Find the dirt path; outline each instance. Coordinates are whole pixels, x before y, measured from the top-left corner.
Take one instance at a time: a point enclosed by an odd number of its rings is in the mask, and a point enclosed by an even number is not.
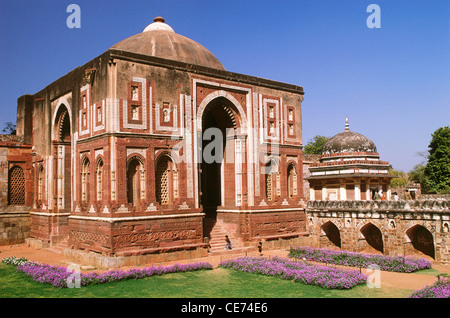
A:
[[[24,257],[31,261],[60,266],[66,266],[79,263],[63,255],[60,251],[49,249],[37,249],[30,247],[24,244],[9,246],[0,246],[0,260],[10,256],[19,257]],[[400,273],[381,271],[378,278],[382,288],[394,288],[415,290],[433,284],[438,279],[434,274]],[[223,258],[223,256],[211,256],[204,258],[191,260],[179,261],[162,264],[163,265],[173,263],[182,263],[204,261],[211,263],[215,268]],[[287,257],[289,251],[283,250],[271,250],[264,253],[265,256],[274,256]],[[450,265],[436,265],[432,268],[440,272],[450,274]],[[362,272],[368,275],[375,273],[362,268]],[[89,270],[89,267],[78,264],[82,270]]]

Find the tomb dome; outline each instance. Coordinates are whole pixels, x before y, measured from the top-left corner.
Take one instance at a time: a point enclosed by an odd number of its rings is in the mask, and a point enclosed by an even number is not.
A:
[[[123,40],[110,48],[113,49],[151,56],[177,61],[190,64],[197,65],[220,70],[226,70],[221,63],[210,51],[200,44],[193,40],[176,33],[165,21],[162,17],[156,17],[151,24],[150,24],[140,33]]]
[[[373,141],[365,136],[355,132],[351,131],[348,124],[348,119],[346,119],[346,123],[345,130],[329,139],[324,145],[322,149],[322,155],[327,155],[340,154],[360,152],[369,153],[377,153],[377,149]]]

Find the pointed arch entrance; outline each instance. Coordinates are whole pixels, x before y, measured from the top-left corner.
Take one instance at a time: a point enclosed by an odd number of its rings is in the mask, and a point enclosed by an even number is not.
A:
[[[407,237],[411,243],[414,248],[415,249],[420,252],[435,259],[435,254],[434,241],[432,233],[428,229],[421,225],[415,225],[407,230],[406,233]]]
[[[373,224],[369,222],[361,228],[361,233],[364,237],[369,246],[382,253],[384,252],[383,238],[381,230],[376,226]]]
[[[54,182],[52,187],[53,197],[53,207],[55,211],[68,212],[71,210],[72,194],[72,142],[71,138],[72,132],[72,122],[69,107],[64,103],[60,103],[56,110],[53,118],[52,139],[52,144],[55,161],[53,168]]]
[[[214,217],[218,206],[234,205],[235,199],[235,191],[224,191],[224,189],[235,189],[235,179],[228,176],[236,176],[235,163],[236,140],[238,139],[237,132],[239,121],[238,111],[230,100],[224,97],[217,97],[209,102],[204,109],[201,115],[201,161],[199,162],[200,168],[200,202],[207,217]]]
[[[322,225],[321,229],[323,234],[328,238],[329,242],[330,243],[336,247],[341,248],[341,242],[340,231],[338,227],[332,222],[328,221]]]

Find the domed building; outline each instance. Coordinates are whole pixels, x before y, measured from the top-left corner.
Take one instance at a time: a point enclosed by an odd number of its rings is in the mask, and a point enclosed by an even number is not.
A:
[[[306,234],[303,191],[301,104],[304,92],[302,87],[227,71],[214,54],[195,41],[177,33],[159,16],[141,32],[113,45],[104,53],[53,82],[35,94],[22,96],[18,99],[17,134],[23,136],[24,144],[31,145],[31,168],[26,175],[26,184],[30,205],[30,237],[37,242],[68,248],[72,251],[91,251],[98,255],[159,260],[198,257],[215,250],[215,239],[223,252],[223,237],[215,238],[213,233],[228,233],[235,247],[243,248],[256,246],[257,241],[264,240],[266,248],[281,242],[291,242]],[[18,165],[11,160],[10,167]]]
[[[366,137],[349,129],[348,117],[346,119],[345,130],[329,139],[324,145],[322,149],[322,154],[318,163],[313,163],[309,165],[310,175],[307,179],[310,185],[310,200],[359,200],[390,199],[390,181],[392,177],[389,173],[390,166],[389,162],[380,160],[380,156],[373,141]]]

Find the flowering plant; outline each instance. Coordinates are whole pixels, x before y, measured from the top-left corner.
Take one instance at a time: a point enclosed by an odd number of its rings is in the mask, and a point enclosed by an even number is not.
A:
[[[12,265],[17,266],[25,263],[29,261],[24,257],[19,258],[15,257],[11,256],[13,257],[9,257],[2,259],[2,263],[4,263],[8,265]]]
[[[450,298],[450,278],[443,278],[445,279],[441,279],[437,282],[430,286],[425,287],[421,289],[415,291],[408,297],[413,298]]]
[[[112,270],[102,273],[77,273],[74,277],[74,272],[66,267],[56,266],[27,261],[25,262],[15,262],[13,258],[8,260],[3,260],[4,263],[11,264],[17,266],[17,271],[23,273],[37,282],[50,284],[55,287],[64,288],[70,287],[73,277],[78,278],[80,282],[80,287],[95,284],[101,284],[109,282],[131,279],[139,279],[152,276],[172,273],[194,271],[206,269],[213,269],[212,265],[206,262],[202,262],[186,264],[176,264],[168,266],[152,266],[144,268],[135,268],[128,270]]]
[[[317,262],[340,265],[359,267],[367,268],[370,265],[377,265],[380,270],[398,272],[403,272],[407,273],[429,268],[432,268],[432,263],[424,259],[417,259],[409,257],[396,257],[372,254],[366,254],[346,251],[325,249],[306,247],[292,247],[290,250],[289,256],[295,258],[300,258],[306,260]]]
[[[364,284],[367,280],[367,276],[356,270],[344,270],[304,263],[305,262],[294,262],[284,258],[276,257],[271,258],[257,257],[242,257],[221,262],[218,267],[228,268],[240,271],[278,277],[282,279],[292,280],[298,282],[309,285],[314,285],[329,289],[349,289],[359,284]]]

